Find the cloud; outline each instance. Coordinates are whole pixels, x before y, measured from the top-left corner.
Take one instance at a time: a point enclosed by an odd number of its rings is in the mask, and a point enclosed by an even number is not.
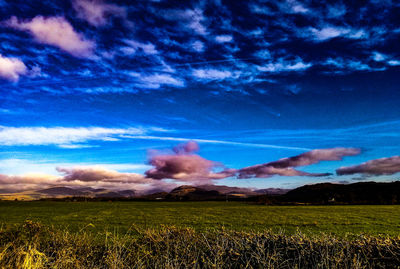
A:
[[[20,59],[16,58],[9,58],[5,57],[0,54],[0,77],[4,78],[11,81],[15,82],[19,80],[20,75],[25,75],[27,72],[27,68],[25,65]]]
[[[221,165],[218,163],[205,159],[198,155],[192,153],[198,149],[198,146],[196,142],[192,141],[187,142],[187,143],[176,146],[172,154],[163,154],[157,151],[150,152],[149,160],[149,164],[155,167],[145,172],[146,177],[160,180],[163,179],[174,179],[180,181],[187,181],[195,184],[198,183],[210,182],[212,180],[225,178],[231,175],[230,171],[214,172],[212,171]]]
[[[177,77],[174,77],[168,74],[162,74],[144,75],[140,73],[134,72],[129,72],[129,75],[133,77],[138,78],[137,79],[139,83],[135,86],[142,88],[157,89],[164,85],[176,87],[183,87],[185,86],[185,82],[181,79]]]
[[[218,43],[222,43],[231,42],[233,39],[234,38],[230,35],[220,35],[215,37],[215,41]]]
[[[374,53],[373,51],[372,58],[373,60],[379,62],[384,61],[387,57],[387,56],[381,53],[375,51]]]
[[[108,17],[112,15],[117,17],[126,18],[126,12],[125,8],[118,6],[114,4],[107,4],[102,1],[92,0],[76,0],[72,2],[74,8],[77,13],[78,17],[85,20],[90,24],[97,27],[106,25],[108,21]]]
[[[314,177],[331,175],[328,173],[310,173],[297,170],[292,167],[311,165],[323,161],[328,161],[341,160],[345,156],[350,156],[359,154],[361,150],[354,148],[342,148],[320,149],[313,150],[293,157],[285,158],[275,161],[263,164],[247,167],[240,169],[225,169],[219,172],[215,172],[216,168],[222,167],[221,164],[211,161],[192,153],[198,150],[198,145],[194,141],[190,141],[174,148],[174,154],[164,154],[157,152],[151,152],[149,159],[149,164],[155,167],[145,172],[146,177],[160,180],[165,179],[173,179],[179,181],[184,181],[198,184],[228,177],[247,178],[263,178],[275,175],[284,176],[310,176]]]
[[[177,10],[170,10],[163,12],[163,17],[166,19],[171,20],[178,21],[181,23],[188,29],[195,32],[196,34],[204,36],[208,34],[206,26],[203,24],[206,20],[206,19],[203,14],[203,10],[200,8],[193,8],[195,9]]]
[[[280,159],[280,160],[258,165],[248,167],[237,170],[238,178],[268,177],[273,175],[288,176],[326,176],[330,174],[324,173],[308,173],[294,169],[292,167],[305,166],[318,163],[321,161],[328,161],[341,160],[345,156],[351,156],[359,154],[361,150],[354,148],[333,148],[329,149],[318,149],[314,150],[292,157]]]
[[[0,174],[0,185],[5,185],[24,184],[47,184],[45,185],[57,183],[59,177],[51,175],[39,173],[29,173],[31,174],[27,174],[18,176],[12,176]]]
[[[65,148],[68,145],[77,143],[81,143],[92,140],[101,140],[106,141],[118,139],[118,136],[124,135],[143,134],[148,130],[137,128],[127,128],[127,129],[92,127],[78,127],[74,128],[56,127],[5,127],[0,126],[0,145],[4,146],[42,145],[60,145]]]
[[[0,174],[0,186],[2,186],[9,190],[15,191],[32,190],[36,190],[51,187],[60,186],[73,188],[80,187],[105,188],[112,190],[124,190],[128,189],[133,190],[138,194],[143,194],[156,191],[169,191],[178,185],[175,183],[167,182],[146,178],[142,175],[133,173],[121,173],[114,170],[107,169],[101,166],[80,166],[69,168],[56,167],[57,170],[64,175],[58,176],[40,173],[32,173],[15,176]]]
[[[288,61],[283,59],[279,59],[277,62],[267,64],[263,66],[258,66],[257,68],[259,71],[277,73],[275,72],[301,71],[305,70],[311,67],[313,63],[304,63],[301,58],[297,58],[297,59],[293,61]]]
[[[400,61],[398,60],[389,60],[387,63],[392,66],[396,66],[400,65]]]
[[[188,141],[188,142],[180,144],[179,144],[173,148],[173,151],[177,154],[189,154],[195,152],[199,150],[199,145],[194,141]]]
[[[169,152],[149,151],[148,163],[151,167],[142,174],[127,172],[120,172],[113,169],[128,170],[148,167],[137,165],[122,164],[71,166],[56,166],[56,171],[62,175],[48,175],[42,166],[49,166],[50,162],[37,164],[28,161],[16,159],[3,160],[0,164],[0,171],[7,171],[11,166],[18,167],[25,164],[31,169],[39,172],[19,175],[8,175],[0,174],[0,185],[6,185],[16,189],[36,189],[51,186],[59,186],[78,187],[82,186],[101,187],[112,189],[125,189],[129,188],[144,193],[154,190],[169,190],[184,182],[196,185],[209,184],[216,180],[232,177],[242,178],[269,177],[274,175],[287,176],[327,176],[327,173],[310,173],[297,170],[293,167],[310,165],[326,160],[340,160],[344,157],[358,154],[361,150],[353,148],[338,148],[313,150],[293,157],[281,159],[273,162],[237,169],[228,169],[221,164],[204,158],[194,153],[200,149],[196,141],[188,141],[174,147]]]
[[[356,71],[362,71],[366,70],[371,71],[379,71],[384,70],[387,68],[385,67],[373,67],[365,63],[360,60],[352,59],[345,59],[338,57],[336,58],[329,58],[323,62],[321,62],[321,64],[326,66],[333,67],[335,68],[334,73],[348,73]],[[372,57],[376,58],[375,61],[384,61],[386,60],[379,58],[384,56],[385,55],[380,56],[374,55]],[[389,61],[386,63],[390,65]]]
[[[351,166],[345,167],[341,167],[335,171],[339,175],[365,174],[368,175],[391,175],[400,172],[400,156],[392,156],[394,157],[383,158],[371,160],[358,165]]]
[[[327,17],[330,18],[334,18],[341,17],[346,14],[347,10],[346,6],[343,4],[339,4],[341,3],[333,5],[328,5],[327,10],[328,8]]]
[[[232,72],[224,70],[224,71],[219,70],[215,69],[195,69],[192,74],[193,74],[194,77],[202,79],[213,80],[220,80],[228,78],[233,76]]]
[[[143,43],[133,40],[132,40],[127,39],[123,41],[130,47],[122,47],[121,50],[126,54],[133,54],[137,52],[138,50],[142,51],[145,55],[154,55],[158,54],[158,52],[155,46],[151,43]]]
[[[63,17],[49,17],[37,16],[30,20],[20,20],[13,16],[10,20],[6,21],[6,25],[12,28],[29,32],[33,35],[37,42],[54,46],[59,48],[67,52],[76,57],[85,58],[92,57],[95,46],[94,42],[85,38],[82,34],[76,32],[68,21]]]
[[[367,35],[363,30],[359,30],[350,28],[339,27],[335,26],[324,26],[318,29],[316,28],[309,28],[309,31],[312,35],[316,41],[325,41],[333,38],[340,37],[344,37],[352,39],[361,39],[366,37]],[[300,34],[304,37],[304,32]]]
[[[229,145],[247,147],[264,148],[283,149],[300,151],[309,150],[311,149],[300,147],[285,146],[266,144],[250,143],[231,141],[220,140],[202,139],[193,138],[171,137],[161,136],[141,135],[125,135],[122,137],[127,138],[135,139],[150,140],[173,141],[185,142],[190,141],[194,141],[200,143],[218,144],[225,145]]]
[[[203,52],[205,49],[204,43],[198,40],[194,41],[192,44],[192,48],[197,52]]]
[[[146,178],[142,175],[134,173],[122,173],[112,170],[106,169],[100,166],[93,167],[75,167],[69,168],[57,167],[56,170],[63,174],[63,181],[72,181],[95,182],[102,182],[125,183],[138,183],[143,184],[151,182],[151,179]]]
[[[32,160],[24,159],[0,159],[0,173],[7,174],[14,174],[21,175],[29,173],[42,174],[51,174],[55,175],[56,172],[55,167],[96,167],[100,166],[105,169],[112,170],[116,170],[126,172],[139,172],[148,170],[151,166],[145,164],[139,163],[104,163],[98,164],[80,162],[79,164],[75,163],[56,162],[51,160],[44,160],[36,159]]]
[[[310,10],[296,0],[287,0],[284,2],[279,4],[281,10],[286,13],[306,13]]]

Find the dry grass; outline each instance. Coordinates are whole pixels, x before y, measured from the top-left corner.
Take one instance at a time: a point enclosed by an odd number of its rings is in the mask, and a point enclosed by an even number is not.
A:
[[[257,233],[234,232],[222,230],[200,233],[190,229],[167,227],[143,230],[134,227],[127,233],[122,235],[111,233],[93,235],[83,230],[79,233],[72,233],[51,228],[32,221],[26,221],[22,226],[0,231],[0,268],[400,268],[400,238],[360,236],[350,239],[343,238],[339,239],[328,236],[309,237],[299,233],[291,236],[269,232]]]

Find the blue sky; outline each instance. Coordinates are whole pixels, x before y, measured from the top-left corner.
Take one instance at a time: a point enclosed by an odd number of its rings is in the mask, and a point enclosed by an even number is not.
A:
[[[400,98],[399,83],[400,55],[399,51],[400,27],[398,16],[400,5],[394,1],[244,1],[104,1],[81,0],[65,1],[2,1],[0,5],[0,174],[7,179],[1,188],[9,188],[15,177],[25,177],[19,184],[24,188],[29,174],[54,176],[55,180],[69,173],[57,171],[55,167],[97,167],[114,173],[143,174],[152,167],[149,152],[156,149],[163,154],[172,154],[168,149],[190,140],[196,141],[200,147],[196,155],[223,164],[224,169],[238,169],[301,154],[310,150],[343,147],[360,149],[362,153],[337,160],[316,162],[300,169],[309,173],[333,173],[322,177],[276,175],[242,179],[234,176],[213,180],[211,183],[262,188],[271,187],[291,188],[313,182],[354,182],[367,179],[394,180],[396,169],[390,172],[377,170],[375,163],[367,163],[375,168],[337,175],[336,169],[396,155],[400,149]],[[163,186],[177,180],[166,178],[150,184]],[[390,165],[400,167],[396,160],[389,159]]]

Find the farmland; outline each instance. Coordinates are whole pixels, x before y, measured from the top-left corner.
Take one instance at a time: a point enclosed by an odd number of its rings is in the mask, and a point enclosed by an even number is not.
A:
[[[235,202],[53,202],[45,201],[23,202],[1,201],[0,206],[0,268],[7,268],[396,268],[400,262],[400,206],[269,206]]]
[[[228,230],[250,232],[260,232],[268,230],[292,234],[299,231],[306,234],[316,234],[323,233],[341,237],[350,234],[359,234],[396,236],[400,235],[400,205],[394,205],[308,206],[269,206],[235,202],[53,202],[43,201],[25,202],[4,201],[0,203],[0,222],[3,228],[21,224],[26,220],[35,221],[47,226],[53,226],[58,229],[66,229],[73,232],[85,229],[89,232],[101,233],[108,231],[124,233],[133,226],[143,229],[156,228],[163,226],[188,227],[200,232],[224,228]]]

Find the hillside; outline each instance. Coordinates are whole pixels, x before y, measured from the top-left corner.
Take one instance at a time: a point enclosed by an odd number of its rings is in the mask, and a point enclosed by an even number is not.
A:
[[[294,204],[298,203],[311,204],[400,204],[400,182],[396,181],[396,182],[385,183],[369,182],[362,182],[350,184],[344,184],[322,183],[310,185],[306,185],[292,190],[283,195],[275,197],[270,197],[266,195],[258,197],[258,201],[262,203],[273,204]]]

